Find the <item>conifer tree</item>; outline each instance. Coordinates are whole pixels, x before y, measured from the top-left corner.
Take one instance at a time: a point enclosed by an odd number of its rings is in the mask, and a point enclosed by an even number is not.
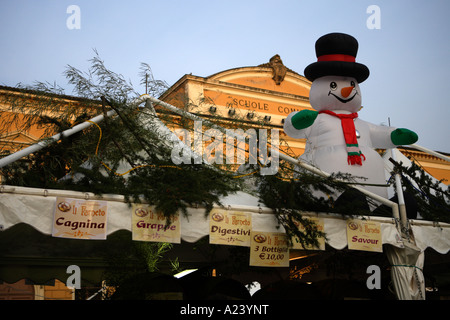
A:
[[[4,103],[10,106],[11,115],[23,114],[23,118],[4,118],[4,128],[21,125],[21,130],[26,130],[36,124],[47,126],[46,136],[62,131],[101,113],[105,113],[112,109],[116,111],[116,116],[107,118],[101,123],[69,137],[64,137],[59,141],[31,155],[26,159],[2,168],[3,183],[24,186],[48,188],[61,188],[102,194],[109,193],[124,195],[128,202],[147,202],[153,205],[169,219],[178,211],[185,213],[188,206],[205,206],[208,212],[216,204],[220,204],[219,198],[239,189],[240,181],[233,178],[233,174],[204,163],[174,165],[171,159],[171,150],[163,141],[166,137],[160,135],[150,127],[142,126],[144,119],[155,116],[146,109],[132,104],[140,96],[122,76],[107,69],[103,62],[97,54],[91,61],[91,66],[86,74],[71,66],[67,67],[65,74],[77,97],[83,98],[77,107],[71,107],[61,100],[61,90],[42,82],[30,87],[21,86],[22,92],[34,96],[32,103],[13,94],[4,97]],[[153,93],[162,93],[168,86],[164,81],[155,80],[148,65],[142,65],[142,71],[147,87]],[[123,165],[132,168],[126,176],[117,169]],[[171,117],[166,116],[165,121],[173,121]]]

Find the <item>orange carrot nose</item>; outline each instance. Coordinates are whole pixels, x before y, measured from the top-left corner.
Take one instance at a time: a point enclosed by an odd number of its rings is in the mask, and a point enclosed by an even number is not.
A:
[[[354,88],[353,86],[349,87],[345,87],[341,89],[341,95],[345,98],[347,98],[350,94]]]

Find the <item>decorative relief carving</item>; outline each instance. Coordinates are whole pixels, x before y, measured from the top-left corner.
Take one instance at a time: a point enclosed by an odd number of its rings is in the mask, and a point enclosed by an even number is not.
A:
[[[259,66],[263,67],[267,67],[272,68],[273,72],[273,76],[272,78],[275,82],[279,86],[284,79],[284,78],[288,69],[283,63],[279,55],[277,53],[276,55],[272,57],[269,61],[269,63],[262,64]]]

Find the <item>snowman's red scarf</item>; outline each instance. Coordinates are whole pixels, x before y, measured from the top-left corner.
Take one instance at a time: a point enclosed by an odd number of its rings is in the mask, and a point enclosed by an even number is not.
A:
[[[354,164],[362,165],[362,160],[365,160],[365,157],[360,150],[358,145],[354,123],[353,119],[358,117],[358,113],[344,114],[337,114],[329,110],[323,110],[318,113],[324,113],[340,118],[344,136],[346,144],[348,156],[348,164],[351,165],[356,165]]]

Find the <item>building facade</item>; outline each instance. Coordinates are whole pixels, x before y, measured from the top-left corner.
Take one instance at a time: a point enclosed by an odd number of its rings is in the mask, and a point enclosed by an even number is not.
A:
[[[225,127],[243,125],[249,127],[279,130],[280,143],[280,150],[296,158],[304,152],[305,140],[289,138],[283,131],[284,120],[291,112],[306,109],[312,109],[309,103],[309,91],[312,83],[301,75],[285,66],[279,56],[275,55],[269,62],[254,66],[242,67],[221,71],[210,76],[204,77],[189,75],[184,75],[163,94],[159,99]],[[0,155],[10,154],[39,141],[45,131],[43,127],[37,124],[26,131],[21,130],[20,126],[14,125],[9,128],[0,130]],[[444,183],[448,185],[450,180],[450,163],[435,156],[407,147],[399,147],[400,151],[438,180],[444,179]],[[22,96],[24,104],[29,104],[31,109],[37,98],[30,91],[7,87],[0,87],[0,98],[1,123],[3,127],[8,123],[8,117],[12,117],[6,96],[13,94]],[[61,95],[56,95],[52,98],[55,104],[60,104],[63,111],[66,106],[74,108],[82,104],[88,107],[93,116],[102,112],[101,103],[80,98]],[[172,129],[177,127],[176,122],[168,121],[167,126]],[[155,108],[160,112],[167,112],[161,108]],[[386,150],[378,150],[382,153]],[[12,115],[16,117],[21,115]]]
[[[280,57],[276,54],[269,62],[256,66],[242,67],[222,71],[206,77],[190,75],[184,75],[162,95],[159,99],[225,127],[234,126],[241,124],[249,127],[279,130],[280,142],[280,150],[296,158],[304,152],[305,140],[289,138],[283,131],[284,120],[291,112],[306,109],[312,109],[308,99],[311,82],[303,76],[284,66]],[[21,97],[24,104],[32,108],[34,104],[39,103],[37,96],[32,91],[0,86],[0,115],[2,128],[0,132],[0,156],[15,152],[39,141],[45,133],[45,128],[37,123],[25,131],[20,128],[20,115],[9,112],[10,108],[8,96],[17,95]],[[450,163],[435,156],[407,147],[399,147],[400,151],[438,180],[444,179],[444,183],[448,185],[450,180]],[[101,113],[101,102],[62,95],[54,95],[51,100],[63,110],[67,107],[75,108],[83,104],[94,115]],[[170,121],[166,125],[172,129],[177,127],[176,122]],[[10,118],[15,118],[15,124],[6,129]],[[156,111],[165,112],[161,107]],[[385,151],[379,150],[380,154]]]
[[[225,126],[233,120],[237,119],[248,125],[252,126],[279,130],[281,143],[280,149],[292,156],[298,157],[304,152],[305,144],[305,139],[293,139],[286,135],[283,130],[284,119],[292,112],[312,108],[309,102],[309,91],[312,83],[301,75],[284,66],[280,57],[276,55],[270,59],[270,62],[257,66],[243,67],[222,71],[207,77],[186,75],[181,78],[159,98],[164,101],[205,118],[213,118],[217,122]],[[448,185],[450,181],[450,163],[435,156],[407,147],[398,147],[401,152],[438,180],[444,179],[444,183]],[[386,150],[379,150],[381,155]]]

